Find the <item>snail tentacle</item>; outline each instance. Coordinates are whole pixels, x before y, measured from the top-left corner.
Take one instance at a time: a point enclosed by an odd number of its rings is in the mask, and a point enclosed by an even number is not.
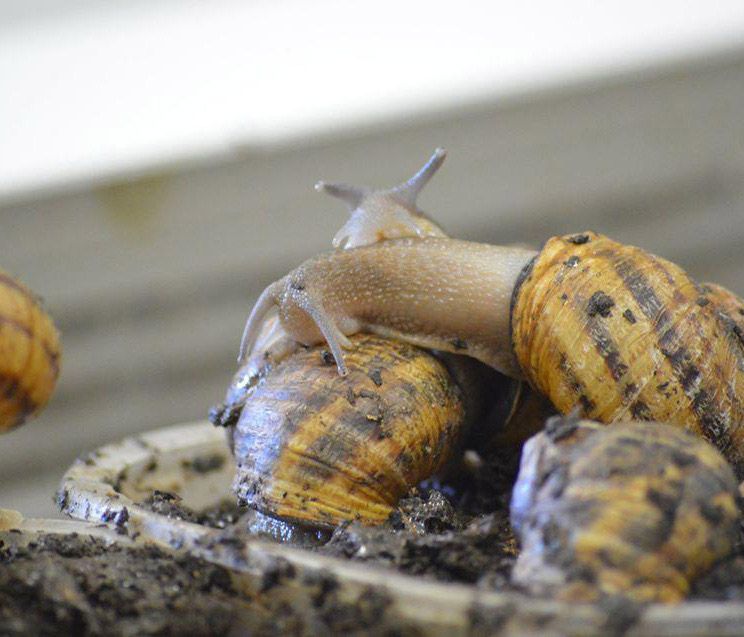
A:
[[[241,340],[238,361],[239,364],[243,364],[246,360],[249,354],[253,349],[255,343],[258,338],[267,316],[278,304],[279,294],[284,284],[285,278],[273,283],[266,288],[259,297],[254,306],[246,322]]]
[[[441,147],[437,147],[434,151],[430,158],[420,170],[408,180],[390,190],[390,192],[404,201],[409,207],[416,207],[416,199],[421,191],[428,183],[441,166],[446,158],[446,150]]]
[[[417,237],[442,237],[446,236],[439,226],[416,207],[416,197],[441,166],[446,156],[446,151],[441,147],[436,149],[424,166],[405,182],[388,190],[373,190],[368,187],[318,181],[315,185],[315,191],[324,192],[345,202],[350,209],[351,217],[333,238],[333,247],[345,249],[374,244],[392,238]],[[298,343],[285,333],[282,342],[275,348],[261,343],[261,332],[269,317],[270,308],[278,305],[286,281],[282,280],[265,289],[246,323],[241,343],[238,361],[243,366],[251,359],[257,363],[253,366],[257,370],[262,368],[261,359],[270,356],[277,363],[297,349]],[[343,359],[341,347],[346,347],[348,342],[341,331],[319,312],[319,329],[323,324],[329,335],[328,343],[332,348],[337,362]]]
[[[246,353],[245,360],[241,367],[239,372],[247,385],[252,385],[256,383],[264,371],[267,365],[276,365],[299,349],[301,344],[287,335],[279,319],[278,306],[275,311],[271,311],[263,318],[259,333],[250,351]]]
[[[369,193],[369,189],[341,183],[327,183],[321,180],[314,185],[317,192],[323,192],[343,201],[349,206],[350,212],[358,207]]]

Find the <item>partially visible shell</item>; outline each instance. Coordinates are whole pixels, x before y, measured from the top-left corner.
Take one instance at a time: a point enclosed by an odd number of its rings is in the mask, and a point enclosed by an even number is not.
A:
[[[639,601],[676,602],[685,598],[693,581],[733,550],[738,534],[737,482],[730,466],[712,445],[679,429],[658,423],[621,423],[608,427],[587,421],[556,418],[525,445],[518,479],[514,489],[511,506],[512,523],[523,547],[512,574],[515,580],[535,592],[551,594],[561,599],[593,601],[604,595],[621,595]]]
[[[348,519],[368,524],[384,523],[401,496],[424,479],[443,469],[460,451],[469,426],[467,400],[447,365],[430,353],[410,345],[370,335],[353,336],[354,347],[347,352],[348,377],[339,376],[332,357],[321,347],[298,351],[271,370],[252,391],[231,434],[238,471],[233,486],[240,500],[257,510],[289,520],[330,527]],[[477,388],[478,374],[471,378],[466,370],[462,385]]]
[[[59,335],[50,317],[43,309],[37,297],[27,288],[0,269],[0,433],[13,429],[40,410],[48,401],[55,386],[59,371],[60,350]]]

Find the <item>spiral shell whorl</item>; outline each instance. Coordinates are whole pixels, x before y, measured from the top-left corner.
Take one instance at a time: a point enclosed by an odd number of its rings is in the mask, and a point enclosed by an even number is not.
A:
[[[464,433],[464,402],[442,362],[414,346],[369,335],[353,336],[354,348],[347,353],[348,376],[340,378],[331,359],[326,365],[321,360],[322,347],[298,351],[284,361],[257,386],[244,408],[232,435],[238,468],[233,486],[240,500],[262,512],[288,519],[328,527],[345,520],[357,519],[366,524],[384,523],[402,494],[443,467],[457,450]]]
[[[623,245],[598,234],[588,232],[549,239],[515,294],[512,316],[512,332],[515,354],[529,382],[550,399],[559,411],[566,414],[579,405],[582,415],[606,423],[622,420],[652,420],[680,425],[710,440],[734,465],[741,476],[744,472],[744,404],[735,389],[744,386],[744,343],[734,321],[728,319],[706,287],[697,284],[680,267],[635,247]]]
[[[20,425],[45,405],[53,391],[59,371],[60,346],[58,333],[51,319],[41,306],[37,298],[31,291],[4,272],[0,270],[0,432],[8,431]]]

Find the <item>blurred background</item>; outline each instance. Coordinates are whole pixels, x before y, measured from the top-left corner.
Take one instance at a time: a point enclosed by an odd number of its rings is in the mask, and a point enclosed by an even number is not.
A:
[[[81,453],[138,431],[205,416],[210,405],[220,401],[233,372],[241,329],[257,293],[300,261],[326,248],[346,217],[344,206],[312,190],[318,178],[387,187],[410,176],[439,144],[450,151],[446,164],[419,201],[453,236],[491,242],[541,242],[552,234],[593,229],[673,259],[702,280],[716,280],[744,294],[744,4],[739,0],[467,2],[229,1],[4,0],[0,5],[0,267],[16,275],[44,297],[63,334],[62,378],[51,404],[41,417],[0,440],[0,504],[34,516],[56,516],[52,495],[65,468]]]

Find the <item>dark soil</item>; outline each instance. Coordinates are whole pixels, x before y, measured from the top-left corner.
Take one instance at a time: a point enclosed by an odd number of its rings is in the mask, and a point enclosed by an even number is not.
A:
[[[229,574],[224,569],[186,555],[173,556],[154,548],[128,548],[108,545],[102,541],[73,534],[68,536],[46,535],[26,546],[0,540],[0,635],[163,635],[178,634],[201,635],[223,635],[229,630],[236,615],[237,594],[232,587]]]
[[[266,566],[260,600],[238,596],[225,569],[186,555],[173,555],[155,548],[127,548],[77,536],[43,536],[29,546],[13,543],[13,533],[0,547],[0,635],[222,635],[239,628],[237,634],[277,635],[284,634],[407,634],[412,631],[388,612],[392,605],[383,593],[372,589],[360,591],[357,599],[341,601],[337,592],[339,585],[332,575],[308,575],[300,582],[293,566],[280,558]],[[508,579],[518,551],[508,520],[508,501],[517,461],[505,462],[503,457],[483,462],[471,462],[458,469],[459,481],[424,485],[404,500],[385,525],[373,529],[355,524],[342,524],[311,548],[320,553],[385,567],[426,579],[473,584],[487,590],[514,590]],[[228,502],[198,513],[187,509],[175,495],[157,491],[143,504],[164,515],[226,530],[231,537],[245,527],[254,514]],[[720,564],[697,582],[690,600],[744,600],[744,532],[736,555]],[[291,593],[283,585],[293,581]]]
[[[449,484],[439,490],[422,489],[420,493],[401,501],[399,508],[386,525],[377,528],[363,527],[355,523],[338,527],[329,542],[317,549],[321,553],[394,568],[402,572],[443,581],[474,584],[483,589],[504,591],[519,589],[510,582],[511,571],[518,553],[518,547],[509,522],[509,499],[518,468],[517,461],[518,453],[506,451],[474,466],[461,467],[458,473],[467,477],[456,484]],[[743,516],[739,542],[734,554],[696,582],[689,600],[731,600],[744,601],[744,520]],[[744,497],[740,501],[744,517]]]
[[[509,523],[509,498],[518,467],[514,453],[481,461],[466,463],[455,473],[464,477],[457,482],[422,486],[418,491],[402,501],[387,523],[380,527],[364,527],[356,523],[338,526],[329,542],[317,549],[320,553],[393,568],[405,573],[442,581],[475,584],[484,588],[501,590],[512,589],[509,578],[517,553],[517,545]]]
[[[509,577],[518,550],[509,522],[509,497],[517,469],[517,454],[509,453],[486,461],[466,462],[451,473],[462,477],[457,481],[425,484],[404,499],[385,525],[368,528],[357,523],[343,524],[331,531],[313,532],[297,525],[266,518],[262,523],[254,512],[239,508],[234,502],[224,501],[207,510],[196,512],[185,506],[177,494],[158,491],[139,504],[162,515],[215,528],[232,528],[250,535],[258,534],[276,539],[291,538],[290,542],[329,555],[397,569],[401,572],[441,581],[477,584],[486,588],[503,590],[511,587]]]
[[[42,535],[26,547],[11,531],[10,539],[0,543],[0,636],[53,635],[97,636],[186,635],[195,637],[225,635],[277,636],[282,635],[421,635],[393,612],[390,598],[385,593],[365,587],[352,597],[339,595],[340,585],[333,575],[320,572],[300,576],[290,564],[280,558],[264,563],[263,586],[258,597],[240,596],[232,587],[229,573],[225,569],[185,555],[172,555],[154,548],[130,548],[76,535]]]

